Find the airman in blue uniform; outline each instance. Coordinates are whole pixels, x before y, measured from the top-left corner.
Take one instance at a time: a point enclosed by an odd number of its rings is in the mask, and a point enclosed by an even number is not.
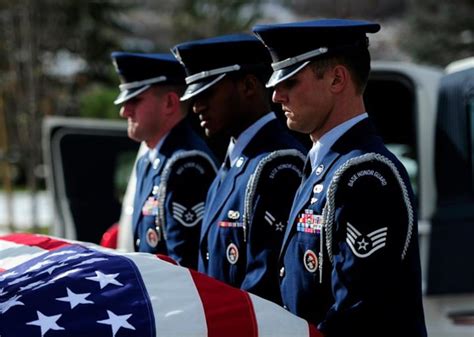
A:
[[[407,172],[400,162],[384,145],[382,140],[375,132],[364,106],[363,95],[370,69],[367,33],[376,33],[380,28],[379,24],[363,21],[330,19],[292,23],[254,26],[253,31],[271,52],[273,73],[266,86],[274,88],[273,101],[282,105],[289,128],[310,135],[314,145],[308,154],[303,181],[294,200],[279,259],[279,278],[283,305],[291,312],[317,325],[320,331],[327,337],[410,336],[426,336],[422,301],[416,206]]]
[[[306,149],[290,134],[288,129],[276,118],[270,107],[271,98],[265,84],[271,72],[269,54],[257,38],[249,34],[232,34],[183,43],[174,47],[172,51],[185,67],[187,75],[186,80],[188,85],[182,100],[192,100],[194,112],[198,114],[203,128],[208,136],[224,133],[230,137],[227,155],[208,193],[200,240],[198,270],[227,283],[276,302],[280,302],[277,278],[277,258],[294,194],[300,182]]]
[[[172,54],[150,54],[119,52],[113,52],[112,58],[122,82],[119,95],[114,104],[122,104],[121,116],[128,119],[128,134],[131,139],[145,142],[149,150],[136,162],[137,182],[132,220],[136,251],[165,254],[174,259],[178,264],[196,269],[199,236],[207,192],[217,170],[215,158],[205,142],[192,128],[186,116],[188,105],[180,102],[180,97],[185,90],[184,71]]]

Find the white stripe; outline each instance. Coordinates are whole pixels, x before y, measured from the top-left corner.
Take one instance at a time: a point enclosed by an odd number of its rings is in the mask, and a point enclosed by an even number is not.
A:
[[[285,336],[299,336],[297,337],[309,336],[309,330],[308,323],[304,320],[296,316],[291,314],[286,310],[279,306],[278,306],[271,302],[249,293],[250,298],[253,304],[255,314],[258,327],[258,337]],[[230,316],[229,319],[233,319]]]
[[[166,81],[168,77],[164,76],[159,76],[153,78],[137,81],[124,83],[119,85],[119,90],[123,91],[139,87],[156,83]]]
[[[207,336],[207,328],[204,310],[200,297],[190,273],[186,268],[181,267],[159,260],[153,255],[141,253],[130,253],[124,255],[132,259],[140,272],[150,299],[155,318],[156,333],[156,337],[165,336]],[[161,276],[157,280],[157,275]]]
[[[265,220],[271,225],[273,225],[273,221],[269,218],[266,216],[265,215]]]
[[[196,210],[200,209],[204,209],[204,202],[202,202],[198,204],[193,207],[191,208],[196,211]]]
[[[350,235],[348,235],[347,238],[348,241],[349,239],[351,243],[354,244],[355,242],[356,237],[354,237]]]
[[[187,208],[182,205],[176,202],[173,202],[173,207],[181,210],[187,210],[185,209]]]
[[[374,247],[378,245],[379,243],[387,241],[385,240],[387,239],[383,238],[382,239],[375,241],[372,243]]]
[[[347,231],[348,236],[355,238],[359,237],[360,235],[360,234],[358,235],[350,228],[348,226]]]
[[[372,232],[367,235],[368,237],[372,237],[374,235],[378,234],[380,232],[385,232],[387,231],[387,227],[383,227],[385,228],[381,228]]]
[[[174,209],[173,211],[173,215],[176,216],[180,217],[184,214],[184,210],[180,210]]]
[[[322,54],[327,53],[328,49],[327,47],[320,47],[320,48],[292,57],[286,59],[281,61],[272,63],[271,65],[274,71],[290,66],[302,61],[318,56]]]
[[[372,240],[370,241],[374,241],[382,237],[386,237],[387,235],[386,231],[385,233],[381,233],[372,237],[369,236],[369,238]]]
[[[265,216],[267,216],[274,221],[275,219],[270,212],[266,211],[265,214]]]
[[[348,228],[352,229],[357,235],[361,235],[361,233],[353,226],[349,223],[347,223]]]
[[[6,270],[11,269],[27,261],[37,257],[44,254],[48,252],[48,251],[37,247],[33,247],[25,245],[18,244],[10,241],[0,240],[0,252],[7,251],[10,257],[4,257],[3,254],[5,253],[0,253],[0,269],[4,269]],[[15,256],[12,255],[14,251]]]
[[[240,65],[236,64],[233,64],[235,65],[218,68],[212,69],[207,71],[203,71],[193,75],[186,77],[185,80],[188,85],[196,81],[201,80],[208,77],[214,76],[216,75],[240,70]]]

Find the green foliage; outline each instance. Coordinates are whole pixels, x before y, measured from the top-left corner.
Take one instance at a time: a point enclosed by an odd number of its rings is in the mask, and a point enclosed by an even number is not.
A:
[[[419,0],[412,2],[410,10],[408,12],[408,31],[401,42],[401,46],[418,61],[437,65],[446,66],[449,62],[474,55],[474,2],[470,0],[444,1],[430,0]]]
[[[79,115],[82,117],[94,118],[115,119],[120,118],[119,113],[119,107],[113,104],[114,101],[118,94],[118,90],[116,87],[112,88],[99,85],[94,85],[82,94],[79,103]]]
[[[176,7],[172,15],[173,28],[177,39],[182,41],[209,37],[217,35],[241,32],[249,32],[250,27],[261,17],[261,11],[260,7],[264,0],[203,0],[199,1],[191,0],[183,0],[180,5]]]

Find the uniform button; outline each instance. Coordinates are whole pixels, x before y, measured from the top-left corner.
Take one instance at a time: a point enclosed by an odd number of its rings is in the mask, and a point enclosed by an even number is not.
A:
[[[282,307],[287,310],[288,310],[288,307],[285,305]]]
[[[140,245],[140,241],[139,237],[136,241],[135,245],[138,247]]]
[[[209,256],[210,256],[208,251],[207,253],[206,251],[206,260],[209,260]]]
[[[286,268],[282,267],[279,272],[280,277],[284,277],[285,273],[285,269]]]

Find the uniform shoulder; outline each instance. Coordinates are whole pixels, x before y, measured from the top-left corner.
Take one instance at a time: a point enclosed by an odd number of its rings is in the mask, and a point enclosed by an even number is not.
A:
[[[205,175],[210,174],[214,175],[217,171],[216,161],[214,157],[210,154],[200,150],[183,150],[176,152],[168,159],[164,168],[163,175],[164,177],[168,177],[172,175],[180,176],[186,173],[194,173],[200,175]]]

